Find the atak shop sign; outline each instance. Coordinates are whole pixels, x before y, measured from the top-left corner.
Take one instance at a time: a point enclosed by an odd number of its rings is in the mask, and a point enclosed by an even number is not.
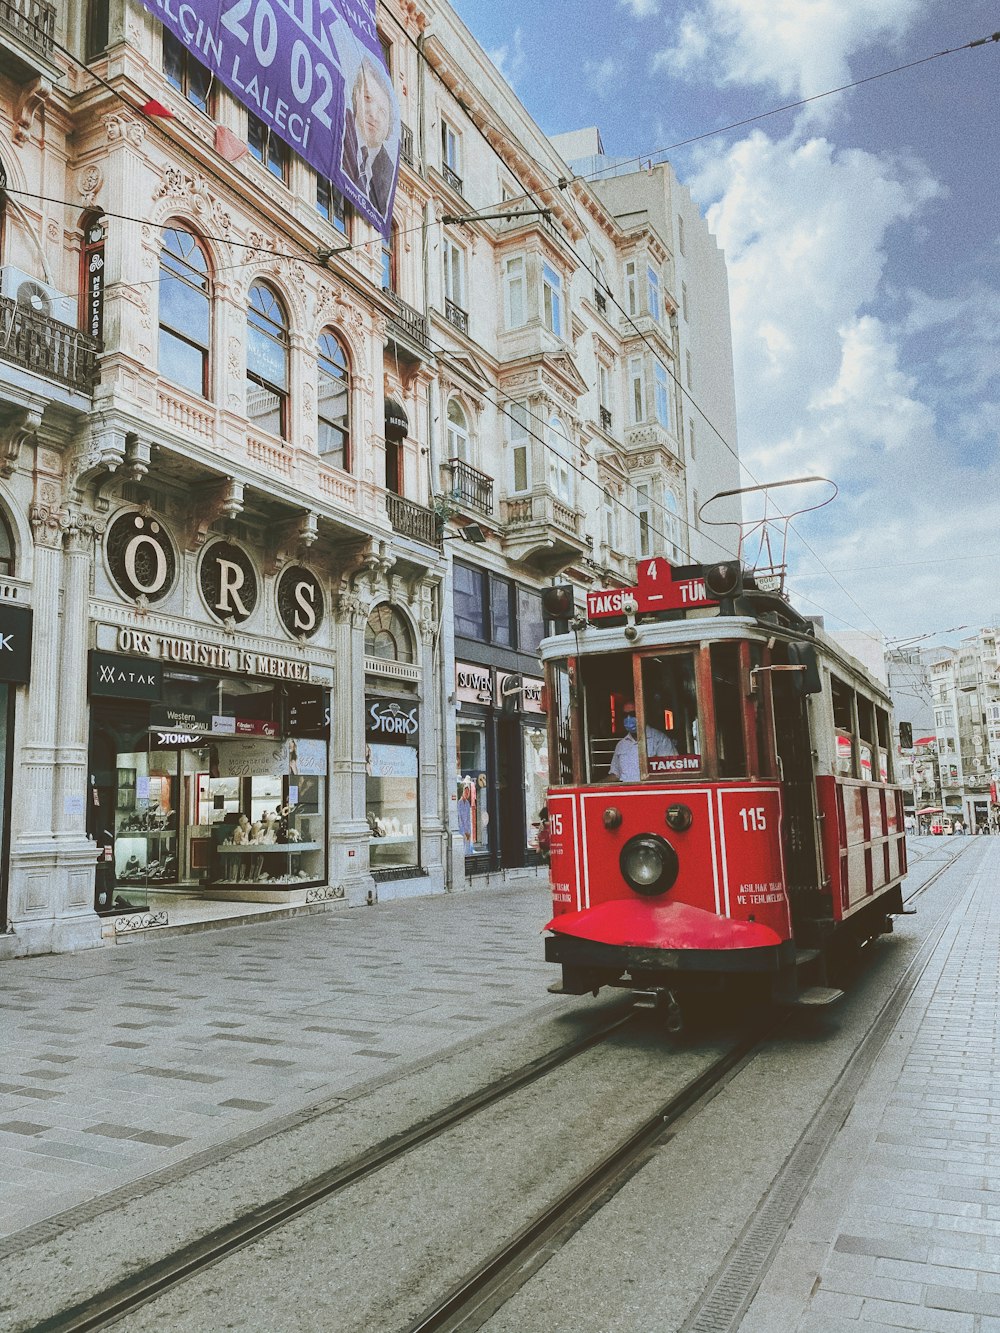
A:
[[[164,662],[213,668],[234,674],[307,683],[310,679],[310,663],[303,661],[291,661],[265,654],[168,635],[119,627],[116,631],[116,645],[120,651],[158,659]]]
[[[89,692],[91,696],[97,696],[134,699],[158,702],[162,696],[163,670],[159,662],[141,662],[131,658],[92,650],[89,659]]]
[[[629,614],[647,614],[652,612],[714,606],[718,603],[707,596],[703,576],[695,572],[699,567],[673,567],[660,557],[638,562],[637,569],[637,584],[632,587],[587,592],[587,617],[590,621],[619,617]]]
[[[2,605],[0,609],[0,680],[12,683],[28,683],[30,676],[32,628],[33,611],[29,608]]]
[[[184,47],[189,58],[203,67],[275,135],[339,190],[366,220],[388,237],[400,148],[399,109],[380,44],[373,0],[296,0],[201,0],[193,4],[175,0],[142,0],[144,5]]]
[[[419,724],[417,707],[394,701],[369,699],[366,703],[366,738],[371,741],[386,743],[416,744]]]
[[[128,510],[116,516],[109,526],[105,546],[108,565],[112,578],[125,595],[134,601],[141,597],[150,603],[156,603],[168,595],[174,586],[177,574],[177,565],[172,544],[162,523],[149,514]]]
[[[459,701],[490,705],[493,701],[493,691],[491,669],[485,666],[456,662],[456,696]]]

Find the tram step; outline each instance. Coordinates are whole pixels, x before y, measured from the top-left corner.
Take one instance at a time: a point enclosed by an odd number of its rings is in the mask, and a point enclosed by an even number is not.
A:
[[[801,948],[796,951],[795,960],[795,964],[796,968],[804,966],[812,962],[821,956],[821,950],[816,948]]]
[[[796,1006],[809,1007],[821,1007],[834,1003],[843,997],[844,992],[836,988],[816,986],[801,990],[793,1002]]]

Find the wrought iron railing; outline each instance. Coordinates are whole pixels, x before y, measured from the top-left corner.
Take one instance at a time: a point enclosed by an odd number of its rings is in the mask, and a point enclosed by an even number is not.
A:
[[[610,433],[612,426],[612,415],[609,409],[602,405],[599,409],[600,421],[601,428],[605,431]]]
[[[442,168],[442,175],[447,183],[460,194],[463,194],[463,179],[449,166],[443,163]]]
[[[413,130],[407,124],[400,123],[400,154],[403,161],[410,167],[415,167],[414,142]]]
[[[605,295],[599,290],[595,290],[595,304],[598,311],[603,314],[606,314],[607,310],[607,300]]]
[[[447,319],[458,329],[464,334],[468,334],[468,322],[469,318],[468,313],[446,297],[445,306],[445,314]]]
[[[456,457],[447,460],[452,473],[451,499],[477,509],[488,515],[493,514],[493,501],[494,479],[476,469],[463,460]]]
[[[95,339],[71,326],[19,305],[12,298],[0,297],[0,358],[44,377],[57,380],[87,395],[92,392],[99,344]]]
[[[410,306],[391,290],[386,290],[386,296],[396,308],[396,313],[390,316],[388,322],[390,336],[399,333],[406,337],[408,341],[417,345],[424,351],[429,352],[429,339],[426,317]]]
[[[56,7],[47,0],[0,0],[0,26],[17,37],[27,46],[48,58],[53,54]]]
[[[391,525],[396,532],[403,536],[409,537],[433,547],[441,547],[441,537],[437,515],[433,511],[406,499],[392,492],[388,492],[386,496],[387,511]]]

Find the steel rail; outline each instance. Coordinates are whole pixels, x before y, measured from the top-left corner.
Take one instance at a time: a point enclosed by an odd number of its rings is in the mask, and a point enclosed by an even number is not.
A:
[[[274,1200],[249,1211],[117,1282],[106,1290],[26,1328],[23,1333],[89,1333],[104,1328],[354,1184],[374,1174],[413,1149],[426,1144],[473,1115],[524,1088],[601,1043],[634,1020],[636,1012],[630,1004],[624,1014],[617,1005],[615,1018],[595,1031],[534,1060],[523,1067],[454,1102],[405,1131],[382,1142],[348,1162],[319,1175]]]

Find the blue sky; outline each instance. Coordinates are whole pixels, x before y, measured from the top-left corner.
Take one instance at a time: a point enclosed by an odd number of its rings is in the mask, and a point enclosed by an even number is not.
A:
[[[729,260],[741,456],[757,482],[817,472],[834,478],[841,492],[832,506],[798,524],[802,540],[789,539],[792,595],[804,611],[825,614],[828,628],[876,629],[892,638],[933,631],[1000,622],[1000,133],[1000,42],[942,58],[666,155],[704,208]],[[713,128],[988,35],[1000,28],[999,0],[657,0],[456,0],[455,9],[511,82],[542,130],[552,133],[598,124],[610,155],[645,154]]]

